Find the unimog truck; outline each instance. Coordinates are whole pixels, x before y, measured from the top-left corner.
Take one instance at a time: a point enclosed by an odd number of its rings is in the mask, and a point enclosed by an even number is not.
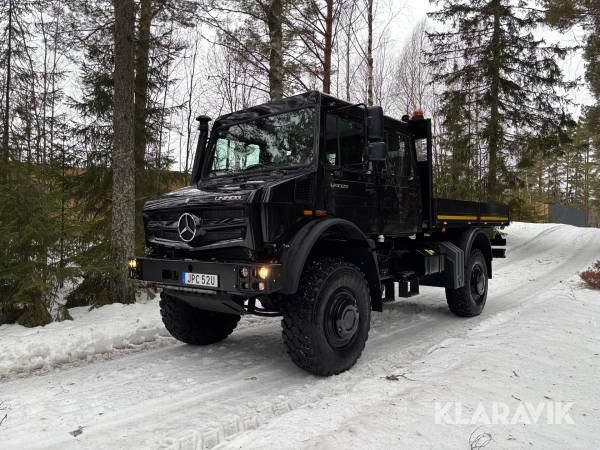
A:
[[[398,120],[385,116],[381,107],[349,103],[319,92],[309,92],[224,115],[215,120],[209,133],[210,117],[199,116],[199,138],[189,186],[148,202],[143,211],[147,255],[129,260],[130,276],[162,287],[160,306],[165,327],[177,340],[194,345],[208,345],[225,339],[235,329],[241,315],[282,316],[283,343],[294,364],[316,375],[333,375],[351,368],[363,351],[369,332],[371,311],[381,311],[386,302],[418,294],[420,285],[444,287],[448,305],[456,316],[468,317],[480,314],[485,306],[493,258],[504,256],[506,242],[497,230],[509,224],[509,209],[504,205],[433,198],[431,121],[420,111]]]

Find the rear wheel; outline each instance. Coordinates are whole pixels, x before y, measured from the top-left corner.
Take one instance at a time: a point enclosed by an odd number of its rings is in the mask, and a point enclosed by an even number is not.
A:
[[[198,309],[191,306],[163,292],[161,295],[160,306],[162,319],[165,326],[171,335],[182,342],[193,345],[206,345],[218,342],[226,338],[235,328],[240,318],[238,315],[226,314]]]
[[[321,258],[308,263],[302,275],[298,292],[287,300],[284,306],[282,323],[284,344],[292,360],[300,367],[314,374],[327,376],[345,371],[354,365],[364,349],[370,326],[370,298],[368,285],[362,272],[353,264],[339,259]]]
[[[465,269],[465,282],[464,286],[458,289],[454,289],[446,288],[446,296],[448,305],[451,311],[458,316],[467,317],[475,316],[480,314],[484,308],[487,296],[488,284],[488,274],[486,261],[482,252],[475,248],[471,253]]]

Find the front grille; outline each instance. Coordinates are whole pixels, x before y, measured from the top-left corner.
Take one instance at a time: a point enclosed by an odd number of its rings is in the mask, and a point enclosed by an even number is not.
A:
[[[301,181],[296,181],[295,185],[295,189],[294,196],[296,202],[308,202],[313,197],[312,188],[313,184],[312,182],[312,178],[307,178]]]
[[[243,238],[245,234],[245,227],[236,227],[232,228],[227,228],[223,229],[211,230],[207,231],[206,235],[200,238],[200,245],[206,245],[217,242],[222,241],[237,239]]]
[[[222,220],[242,218],[245,216],[244,209],[238,208],[231,209],[219,208],[207,208],[203,209],[199,208],[193,208],[183,211],[163,211],[150,213],[150,218],[152,221],[163,222],[177,222],[183,212],[188,212],[193,214],[202,219],[204,224],[210,225],[219,224]]]
[[[177,226],[181,215],[186,211],[201,219],[198,229],[200,233],[189,245],[196,247],[212,244],[221,241],[244,238],[246,231],[245,210],[241,208],[191,208],[184,211],[179,210],[173,211],[160,211],[145,213],[146,234],[148,241],[168,246],[170,241],[182,245]]]

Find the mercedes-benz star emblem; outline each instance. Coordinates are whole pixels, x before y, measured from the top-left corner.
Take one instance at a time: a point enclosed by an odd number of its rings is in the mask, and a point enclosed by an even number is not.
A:
[[[185,213],[180,216],[178,223],[178,232],[180,237],[182,241],[187,242],[191,242],[196,236],[197,228],[197,224],[199,220],[197,217],[189,213]]]

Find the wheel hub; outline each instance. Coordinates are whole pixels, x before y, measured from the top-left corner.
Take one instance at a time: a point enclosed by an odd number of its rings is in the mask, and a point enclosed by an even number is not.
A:
[[[327,339],[331,346],[338,349],[345,347],[350,343],[356,334],[359,324],[360,315],[355,297],[350,291],[344,289],[335,293],[330,300],[328,310],[325,330]]]
[[[485,291],[485,277],[484,272],[479,265],[474,265],[471,275],[471,287],[474,293],[475,293],[479,296],[483,295]]]
[[[341,338],[345,338],[353,335],[356,330],[358,326],[358,309],[352,305],[348,305],[340,312],[336,321],[337,330],[338,334]]]

